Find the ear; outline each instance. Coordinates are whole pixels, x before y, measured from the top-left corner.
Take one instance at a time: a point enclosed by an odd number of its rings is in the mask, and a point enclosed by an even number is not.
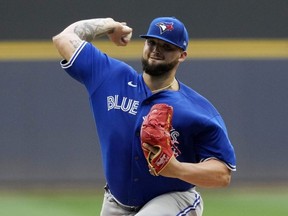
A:
[[[179,58],[179,62],[184,62],[187,56],[187,52],[186,51],[182,51]]]

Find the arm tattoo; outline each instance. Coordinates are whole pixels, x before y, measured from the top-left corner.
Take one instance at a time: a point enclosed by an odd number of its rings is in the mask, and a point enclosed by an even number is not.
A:
[[[81,42],[80,40],[70,40],[70,42],[72,45],[75,51],[79,46],[80,46]]]
[[[94,29],[92,25],[86,22],[85,23],[78,25],[74,28],[74,32],[82,39],[88,41],[92,41],[95,35]]]
[[[74,29],[74,33],[78,35],[80,39],[85,40],[89,42],[93,40],[96,37],[100,37],[104,35],[113,31],[113,28],[108,28],[105,26],[106,22],[97,23],[95,22],[90,21],[86,21],[83,23],[79,23]]]

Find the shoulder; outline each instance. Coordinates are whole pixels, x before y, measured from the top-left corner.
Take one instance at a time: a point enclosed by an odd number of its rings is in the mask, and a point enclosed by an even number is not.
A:
[[[91,43],[84,41],[81,44],[75,51],[71,57],[69,61],[65,60],[65,59],[61,61],[61,65],[64,69],[67,68],[71,67],[72,65],[77,63],[78,66],[85,68],[85,66],[89,65],[94,67],[98,67],[100,68],[112,66],[118,67],[122,65],[126,65],[121,61],[113,58],[109,56],[105,53],[100,50],[95,46]]]
[[[181,97],[185,98],[187,104],[188,104],[193,107],[208,113],[212,115],[217,115],[219,114],[217,110],[211,102],[205,97],[190,87],[189,87],[181,82],[179,82],[180,84],[180,88],[179,92],[181,95]]]

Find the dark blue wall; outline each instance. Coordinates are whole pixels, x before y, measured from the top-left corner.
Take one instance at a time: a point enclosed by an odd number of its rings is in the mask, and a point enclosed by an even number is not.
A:
[[[0,62],[0,96],[1,100],[0,113],[0,182],[4,184],[16,182],[51,182],[103,182],[103,176],[97,136],[85,89],[82,85],[72,79],[61,70],[58,62],[51,61],[49,62]],[[288,97],[287,93],[288,73],[288,60],[283,60],[189,60],[182,64],[178,73],[178,78],[208,98],[218,109],[225,119],[231,139],[236,149],[238,164],[238,170],[234,175],[234,182],[260,182],[265,183],[274,181],[279,182],[288,181],[288,173],[284,171],[288,161],[288,132]],[[140,71],[140,65],[138,61],[127,61],[132,65]]]
[[[49,39],[69,24],[80,19],[84,19],[96,17],[111,17],[119,21],[125,21],[135,29],[134,33],[134,37],[145,32],[147,26],[154,17],[163,16],[175,16],[182,20],[187,26],[191,38],[271,38],[269,37],[279,38],[288,37],[288,30],[287,26],[288,18],[288,0],[224,0],[219,1],[213,0],[207,0],[203,1],[195,0],[178,1],[172,0],[161,1],[149,0],[142,1],[132,0],[125,0],[121,1],[117,0],[44,0],[39,1],[31,0],[10,0],[1,3],[0,12],[1,15],[0,24],[1,29],[0,40],[23,39]]]

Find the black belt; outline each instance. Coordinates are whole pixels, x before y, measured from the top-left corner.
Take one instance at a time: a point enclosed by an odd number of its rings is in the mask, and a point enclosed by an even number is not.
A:
[[[106,192],[112,195],[111,198],[113,199],[110,199],[118,205],[118,206],[127,211],[132,212],[137,212],[143,207],[141,206],[128,206],[123,204],[116,199],[111,192],[108,185],[104,185],[106,186],[104,188]]]

